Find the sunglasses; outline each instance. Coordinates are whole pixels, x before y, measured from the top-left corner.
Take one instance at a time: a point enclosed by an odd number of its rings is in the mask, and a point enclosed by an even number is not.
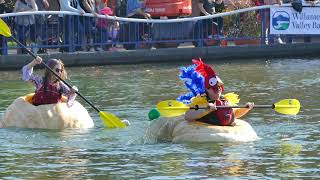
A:
[[[56,68],[55,71],[57,73],[59,73],[63,71],[63,69]]]

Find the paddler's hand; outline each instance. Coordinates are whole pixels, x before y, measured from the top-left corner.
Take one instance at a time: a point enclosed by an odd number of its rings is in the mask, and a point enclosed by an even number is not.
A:
[[[74,103],[75,99],[77,95],[76,92],[78,92],[78,88],[76,86],[72,86],[71,90],[70,88],[70,93],[68,97],[67,104],[68,107],[72,107],[72,106]]]
[[[216,103],[209,103],[208,105],[208,109],[210,109],[212,111],[216,111],[217,110],[216,105]]]
[[[38,56],[33,60],[33,64],[35,65],[43,63],[42,62],[42,58]]]
[[[42,62],[42,58],[38,56],[34,59],[34,60],[30,62],[27,66],[28,69],[31,69],[38,64],[41,64]]]
[[[145,18],[148,19],[152,19],[151,15],[148,13],[144,13]]]
[[[252,102],[248,102],[247,104],[246,102],[246,106],[249,110],[253,109],[254,105],[254,103]]]

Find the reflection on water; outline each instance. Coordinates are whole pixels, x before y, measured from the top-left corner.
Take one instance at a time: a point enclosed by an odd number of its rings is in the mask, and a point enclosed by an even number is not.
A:
[[[320,60],[316,59],[311,60],[303,59],[296,60],[289,59],[285,60],[259,60],[247,62],[212,63],[226,85],[226,92],[234,92],[240,95],[241,103],[253,101],[257,104],[268,105],[286,98],[295,98],[300,100],[302,106],[300,114],[294,117],[277,114],[271,109],[257,109],[243,118],[251,124],[261,139],[255,142],[241,144],[199,143],[185,144],[157,143],[150,137],[146,137],[145,131],[150,123],[147,119],[147,113],[157,102],[169,99],[174,99],[186,91],[183,84],[178,79],[179,67],[188,64],[128,65],[68,68],[70,83],[77,86],[82,94],[101,110],[113,113],[119,117],[127,119],[133,124],[128,128],[105,130],[97,113],[82,100],[77,98],[89,111],[95,122],[96,127],[88,130],[76,130],[68,129],[59,131],[49,130],[23,129],[14,128],[0,129],[0,178],[33,178],[37,179],[56,178],[78,179],[76,178],[95,179],[99,178],[108,179],[168,179],[172,178],[193,179],[232,177],[241,177],[247,179],[266,178],[295,178],[299,179],[319,177],[319,147],[319,139],[320,99],[318,95],[320,91]],[[8,105],[17,97],[34,91],[33,86],[20,81],[19,71],[0,72],[0,110],[1,116]]]

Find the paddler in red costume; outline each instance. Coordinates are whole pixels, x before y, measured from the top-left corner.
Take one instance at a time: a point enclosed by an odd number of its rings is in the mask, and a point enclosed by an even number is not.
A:
[[[32,104],[37,106],[47,104],[53,104],[62,102],[62,95],[66,96],[68,97],[67,104],[70,107],[73,103],[76,96],[77,87],[73,86],[71,90],[68,86],[67,86],[61,81],[52,73],[46,68],[44,76],[41,76],[33,74],[33,67],[38,64],[42,64],[42,58],[38,56],[33,61],[23,67],[22,72],[22,80],[32,82],[36,88],[35,93],[32,99]],[[67,79],[67,73],[65,70],[63,62],[61,60],[53,59],[49,59],[46,64],[54,71],[63,79]]]
[[[195,70],[198,74],[204,78],[204,82],[205,94],[207,99],[207,103],[208,109],[201,109],[193,110],[195,109],[188,110],[185,114],[185,120],[190,121],[196,120],[202,122],[214,125],[227,126],[231,126],[235,125],[234,121],[236,117],[239,117],[245,114],[253,108],[254,104],[249,102],[246,105],[248,108],[241,109],[236,116],[233,108],[221,108],[217,109],[216,106],[229,106],[229,102],[223,98],[222,94],[224,91],[224,85],[220,78],[219,78],[214,70],[210,66],[206,64],[200,59],[193,59],[193,63],[196,65]]]

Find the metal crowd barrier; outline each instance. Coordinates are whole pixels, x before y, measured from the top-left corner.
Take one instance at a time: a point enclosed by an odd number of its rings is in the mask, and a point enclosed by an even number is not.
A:
[[[87,51],[106,51],[113,47],[121,47],[130,50],[136,49],[177,47],[183,43],[188,43],[196,47],[211,46],[229,46],[231,41],[233,45],[251,44],[260,45],[271,45],[273,37],[268,34],[269,20],[268,9],[272,6],[260,6],[207,16],[163,20],[157,19],[150,20],[135,18],[126,18],[100,15],[96,17],[91,14],[80,15],[75,13],[60,11],[52,11],[9,13],[0,15],[11,28],[13,36],[16,38],[36,53],[45,53],[50,50],[64,52]],[[21,54],[26,53],[12,41],[9,39],[2,41],[1,53],[5,55],[11,52]]]

